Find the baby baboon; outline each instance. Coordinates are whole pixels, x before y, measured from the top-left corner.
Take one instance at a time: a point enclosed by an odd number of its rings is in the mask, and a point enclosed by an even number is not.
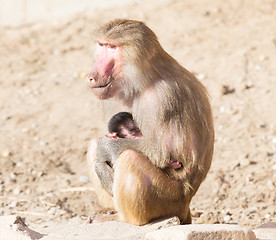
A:
[[[113,195],[112,190],[114,170],[113,167],[114,164],[119,155],[125,150],[129,148],[139,149],[139,140],[137,140],[143,136],[140,130],[134,122],[132,114],[127,112],[119,112],[112,117],[109,121],[108,126],[108,132],[104,138],[102,138],[98,141],[97,154],[97,158],[95,166],[95,170],[101,182],[102,187],[112,195]]]
[[[143,136],[140,130],[134,122],[132,114],[128,112],[119,112],[112,117],[109,121],[108,126],[108,132],[104,138],[100,139],[98,143],[97,154],[97,158],[95,168],[97,174],[99,178],[104,189],[108,191],[113,196],[112,189],[114,171],[113,166],[115,162],[118,157],[124,150],[129,149],[133,149],[140,150],[139,140],[136,140]],[[181,168],[182,164],[176,161],[170,160],[167,167],[170,168],[177,169]]]

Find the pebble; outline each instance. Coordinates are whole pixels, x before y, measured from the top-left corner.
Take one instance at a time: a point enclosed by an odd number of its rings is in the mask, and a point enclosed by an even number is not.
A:
[[[11,116],[2,116],[1,119],[5,121],[11,119],[13,117]]]
[[[46,146],[48,143],[44,141],[40,141],[39,144],[42,146]]]
[[[223,85],[222,88],[221,92],[223,96],[224,95],[230,94],[235,92],[235,89],[227,85]]]
[[[263,122],[260,122],[259,125],[260,128],[265,128],[266,126],[267,125]]]
[[[31,189],[29,188],[27,188],[24,193],[24,194],[29,195],[31,193]]]
[[[269,157],[273,156],[274,154],[275,153],[268,152],[265,154]]]
[[[230,215],[226,215],[226,217],[225,215],[223,219],[225,223],[229,223],[231,219],[231,216]]]
[[[56,56],[60,55],[60,50],[58,49],[54,49],[53,54]]]
[[[260,55],[259,58],[259,60],[263,62],[263,61],[268,60],[268,56],[262,55]]]
[[[21,131],[23,133],[27,133],[28,132],[28,128],[22,128]]]
[[[246,177],[246,182],[252,182],[254,179],[254,177],[250,174],[249,173]]]
[[[198,80],[200,80],[200,81],[204,79],[205,79],[205,75],[203,73],[199,73],[197,76]]]
[[[252,82],[251,81],[247,81],[245,84],[245,88],[244,86],[245,89],[249,89],[253,87],[254,86]]]
[[[218,109],[220,109],[220,113],[224,113],[225,112],[225,108],[226,107],[222,106]]]
[[[17,195],[20,194],[21,191],[19,187],[17,187],[13,190],[13,194]]]
[[[252,214],[256,213],[256,209],[253,209],[249,210],[245,210],[242,215],[244,216],[248,216]]]
[[[22,161],[18,161],[16,164],[16,166],[20,168],[20,167],[24,166],[24,163]]]
[[[17,201],[13,201],[7,206],[10,208],[15,208],[17,205]]]
[[[30,88],[26,88],[24,92],[27,96],[28,95],[33,92],[32,91]]]
[[[49,214],[54,214],[60,210],[60,207],[58,206],[54,207],[52,207],[46,212]]]
[[[275,188],[274,184],[272,180],[268,180],[267,183],[268,188],[272,191],[276,189]]]
[[[13,172],[10,173],[10,178],[12,179],[16,179],[16,174]]]
[[[45,197],[52,198],[54,196],[53,192],[47,192],[45,195]]]
[[[41,171],[39,172],[38,172],[37,176],[40,177],[44,176],[46,174],[42,171]]]
[[[256,71],[260,71],[261,70],[261,66],[257,64],[255,67]]]
[[[250,160],[249,163],[249,165],[256,165],[258,163],[256,161]]]
[[[1,152],[1,156],[6,158],[7,157],[11,155],[11,152],[7,149],[6,149]]]
[[[88,177],[84,176],[80,176],[79,181],[83,183],[88,183],[90,181]]]

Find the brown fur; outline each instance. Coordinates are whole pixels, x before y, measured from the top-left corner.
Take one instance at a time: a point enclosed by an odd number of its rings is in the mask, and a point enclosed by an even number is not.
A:
[[[178,216],[182,221],[182,223],[191,223],[191,218],[189,208],[187,204],[183,204],[183,200],[185,197],[183,189],[183,183],[179,180],[172,178],[166,174],[160,169],[152,165],[145,156],[132,150],[125,150],[120,156],[115,163],[114,188],[114,199],[115,207],[118,211],[122,220],[137,225],[145,224],[152,220],[162,217]],[[186,198],[185,201],[190,203],[190,199]],[[125,164],[126,160],[129,163]]]
[[[115,64],[112,72],[113,90],[104,89],[109,93],[104,96],[98,93],[99,99],[115,97],[118,101],[132,110],[135,121],[143,134],[143,155],[132,150],[126,150],[116,161],[114,184],[114,200],[116,208],[124,221],[139,225],[148,222],[157,217],[177,215],[183,223],[190,223],[189,202],[204,179],[210,167],[213,153],[214,133],[211,109],[206,90],[202,84],[187,70],[178,64],[170,55],[165,52],[159,43],[156,36],[143,22],[118,19],[106,24],[97,31],[97,39],[116,46],[120,49],[121,59],[116,58]],[[175,170],[166,168],[171,158],[182,163],[183,168]],[[93,69],[97,74],[92,74],[90,80],[101,81],[104,76],[98,77],[98,66]]]

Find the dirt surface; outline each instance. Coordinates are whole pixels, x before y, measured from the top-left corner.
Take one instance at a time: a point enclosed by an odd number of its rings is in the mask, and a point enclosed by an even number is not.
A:
[[[100,10],[95,14],[84,13],[61,21],[43,22],[15,28],[0,28],[0,112],[0,215],[18,214],[26,218],[27,223],[46,227],[49,222],[77,219],[83,221],[95,210],[99,208],[89,182],[85,156],[89,139],[102,136],[106,129],[102,103],[94,97],[86,85],[85,76],[91,68],[93,61],[93,52],[91,48],[92,30],[111,19],[121,17],[143,20],[155,31],[163,47],[185,67],[197,75],[209,91],[214,114],[216,135],[214,159],[209,175],[192,201],[191,205],[194,223],[232,223],[253,228],[265,222],[276,221],[276,42],[276,2],[272,0],[255,1],[247,0],[221,1],[215,0],[146,2],[143,6],[140,2],[117,9]]]

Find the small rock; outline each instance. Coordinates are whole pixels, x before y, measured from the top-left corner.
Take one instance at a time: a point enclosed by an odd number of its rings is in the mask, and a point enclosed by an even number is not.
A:
[[[79,181],[83,183],[88,183],[90,181],[88,177],[84,176],[80,176]]]
[[[225,95],[230,94],[235,92],[235,89],[230,87],[231,86],[226,85],[223,85],[222,88],[222,95]]]
[[[250,160],[249,163],[249,165],[256,165],[258,163],[256,161],[252,160]]]
[[[7,157],[11,155],[11,154],[10,150],[6,149],[4,149],[3,151],[2,149],[1,156],[6,158]]]
[[[203,73],[199,73],[197,76],[198,80],[203,81],[201,80],[205,79],[205,75]]]
[[[225,108],[226,107],[222,106],[219,108],[220,112],[220,113],[224,113],[225,112]]]
[[[44,141],[41,140],[39,143],[41,146],[45,146],[49,144],[48,143]]]
[[[256,240],[254,233],[249,229],[237,225],[221,224],[192,224],[190,225],[174,226],[167,228],[159,230],[154,231],[146,234],[145,238],[149,240],[159,240],[164,239],[171,240],[180,239],[185,240],[198,239],[228,239],[251,240]]]
[[[10,178],[12,179],[16,179],[16,174],[13,172],[10,173]]]
[[[27,226],[21,217],[17,216],[1,216],[0,219],[0,227],[1,225],[0,232],[1,240],[20,239],[24,240],[41,239],[44,235],[39,233],[39,232],[34,231]]]
[[[266,126],[267,125],[263,122],[260,122],[259,125],[260,128],[265,128]]]
[[[229,223],[231,219],[231,216],[230,215],[226,215],[226,217],[225,215],[223,219],[225,223]]]
[[[263,62],[264,61],[269,59],[268,56],[262,55],[260,55],[259,58],[259,60]]]
[[[251,214],[255,214],[257,212],[256,209],[249,209],[251,210],[246,210],[243,212],[243,216],[250,216]]]
[[[41,172],[38,172],[37,176],[40,178],[41,177],[45,175],[46,175],[43,171],[39,171]]]
[[[237,115],[239,112],[239,110],[237,109],[233,109],[231,112],[232,115]]]
[[[265,239],[269,240],[276,239],[276,223],[266,223],[257,228],[258,229],[253,230],[255,234],[258,239]]]
[[[269,157],[271,157],[275,154],[271,152],[267,152],[266,155]]]
[[[23,133],[27,133],[28,132],[28,128],[22,128],[21,131]]]
[[[252,82],[248,81],[248,83],[247,81],[244,88],[246,89],[244,90],[247,90],[253,87],[254,86]]]
[[[246,182],[251,182],[255,179],[254,178],[252,174],[248,174],[246,177]]]
[[[275,190],[274,182],[272,180],[268,180],[267,183],[267,185],[270,191],[271,189],[271,191]]]
[[[56,56],[60,55],[60,50],[58,49],[54,49],[53,54]]]
[[[160,219],[149,224],[146,226],[150,226],[153,229],[160,229],[167,228],[167,227],[180,225],[180,220],[179,218],[175,216],[176,217],[168,218]]]
[[[202,211],[195,211],[197,212],[193,213],[193,217],[195,218],[199,218],[203,213]]]
[[[13,201],[7,206],[11,209],[11,208],[15,208],[17,206],[18,202],[17,201]]]
[[[51,207],[47,212],[48,214],[53,215],[59,211],[60,209],[60,207],[58,206],[54,206],[56,207]]]
[[[255,67],[256,71],[260,71],[261,70],[261,66],[257,64]]]
[[[17,195],[20,194],[21,191],[19,187],[17,187],[13,190],[13,194]]]
[[[11,116],[2,116],[1,119],[5,121],[11,119],[13,117]]]

